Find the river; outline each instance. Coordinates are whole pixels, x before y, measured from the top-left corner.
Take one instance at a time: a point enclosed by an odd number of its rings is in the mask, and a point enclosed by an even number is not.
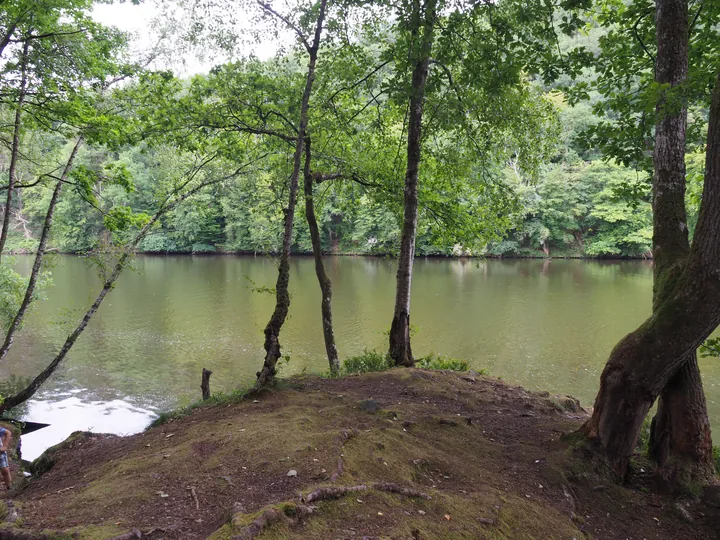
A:
[[[126,434],[141,431],[156,414],[197,400],[202,367],[213,370],[212,391],[228,390],[251,382],[263,359],[262,332],[273,308],[273,297],[259,288],[275,286],[276,262],[270,257],[139,256],[123,275],[58,372],[22,410],[25,419],[53,424],[23,438],[24,457],[31,458],[77,429]],[[652,267],[644,261],[512,260],[419,260],[415,264],[412,301],[413,351],[417,357],[431,352],[470,360],[471,366],[525,387],[575,395],[585,406],[592,406],[601,369],[614,343],[649,315],[652,289]],[[341,357],[361,353],[364,348],[385,350],[394,297],[395,263],[391,258],[333,257],[325,261],[332,282],[335,331]],[[97,293],[100,282],[95,269],[82,257],[54,256],[51,285],[46,288],[0,371],[0,381],[12,375],[25,378],[42,370]],[[291,312],[280,341],[290,360],[281,375],[326,370],[319,311],[320,296],[311,258],[299,257],[291,260]],[[720,361],[700,360],[712,420],[720,419]],[[17,268],[29,273],[31,256],[16,257]]]

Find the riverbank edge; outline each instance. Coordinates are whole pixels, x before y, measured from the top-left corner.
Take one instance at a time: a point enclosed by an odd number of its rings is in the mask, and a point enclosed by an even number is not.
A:
[[[416,255],[414,259],[463,260],[471,260],[475,261],[488,260],[577,260],[614,262],[615,261],[639,261],[652,262],[652,256],[635,257],[631,256],[616,257],[612,256],[593,256],[567,255],[547,256],[539,254],[535,255],[453,255],[431,254],[429,255]],[[272,257],[279,256],[279,253],[273,252],[260,253],[249,251],[223,251],[203,252],[181,251],[136,251],[135,254],[151,257],[169,257],[173,256],[188,257]],[[388,253],[377,253],[373,254],[346,252],[342,253],[328,252],[323,252],[323,257],[357,257],[387,259],[396,258],[398,254]],[[35,255],[35,250],[7,250],[3,253],[11,256],[24,255]],[[48,250],[48,253],[80,257],[85,256],[86,252],[64,252],[56,250]],[[291,252],[292,257],[310,258],[314,256],[312,252]]]
[[[719,516],[714,506],[699,499],[680,499],[654,494],[648,487],[648,475],[635,476],[631,486],[613,486],[587,464],[577,460],[562,434],[573,432],[588,415],[575,398],[531,391],[479,374],[397,368],[389,371],[327,379],[315,376],[298,376],[280,381],[278,388],[245,400],[240,394],[176,415],[140,434],[124,437],[77,433],[45,455],[46,470],[19,488],[6,515],[19,514],[20,520],[3,526],[8,538],[52,539],[169,538],[223,540],[238,537],[322,538],[354,531],[361,536],[511,538],[636,537],[708,539],[712,521]]]

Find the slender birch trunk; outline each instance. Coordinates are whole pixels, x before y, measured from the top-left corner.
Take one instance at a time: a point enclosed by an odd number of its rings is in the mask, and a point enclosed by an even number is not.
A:
[[[426,5],[421,5],[419,0],[414,0],[413,29],[418,35],[422,30],[421,42],[416,47],[416,58],[412,75],[411,94],[409,106],[407,158],[404,193],[404,213],[397,276],[396,294],[393,318],[389,336],[389,355],[394,365],[410,366],[414,365],[410,336],[410,307],[412,274],[415,250],[418,212],[418,186],[422,141],[422,123],[425,92],[434,37],[436,0],[427,0]]]
[[[288,313],[290,303],[289,288],[289,262],[293,233],[293,226],[297,197],[299,178],[302,166],[302,158],[308,120],[309,103],[315,76],[315,69],[322,32],[327,0],[321,0],[318,18],[316,24],[313,42],[308,48],[309,60],[306,82],[301,104],[299,128],[294,156],[293,169],[290,179],[290,183],[288,207],[285,209],[283,242],[276,285],[276,304],[272,315],[264,331],[265,337],[264,346],[266,353],[262,369],[257,372],[256,389],[264,387],[272,383],[277,372],[276,365],[281,355],[279,335]]]
[[[0,362],[7,355],[13,343],[15,334],[20,327],[33,300],[36,286],[42,269],[42,265],[48,241],[52,227],[55,210],[64,184],[71,170],[78,151],[83,141],[82,135],[77,141],[72,150],[60,178],[57,182],[47,210],[40,239],[35,258],[23,301],[6,334],[5,340],[0,348]]]
[[[339,373],[340,366],[332,322],[332,309],[331,305],[332,293],[331,282],[325,270],[322,258],[322,251],[320,235],[314,207],[313,178],[311,171],[311,139],[306,136],[305,147],[304,188],[306,217],[311,237],[316,273],[321,292],[321,311],[323,334],[328,361],[331,374],[335,375]]]
[[[14,192],[16,181],[16,174],[19,157],[21,132],[22,130],[22,114],[27,91],[27,68],[29,48],[29,40],[25,40],[23,47],[23,51],[21,57],[21,78],[13,128],[13,135],[7,192],[5,208],[0,236],[0,260],[5,247],[9,231],[10,217]]]

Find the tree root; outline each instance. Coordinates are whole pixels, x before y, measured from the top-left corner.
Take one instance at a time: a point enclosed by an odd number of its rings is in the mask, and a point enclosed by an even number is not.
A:
[[[429,501],[432,497],[425,493],[413,489],[407,488],[391,483],[376,483],[371,487],[376,490],[388,492],[412,498],[422,498]]]
[[[363,484],[352,486],[331,486],[319,488],[301,498],[301,504],[288,503],[283,505],[266,508],[252,523],[246,526],[236,534],[232,536],[232,540],[252,540],[257,537],[267,528],[278,523],[287,523],[291,525],[296,525],[316,511],[317,507],[307,504],[313,502],[339,499],[350,493],[372,490],[394,493],[406,497],[430,500],[431,496],[422,492],[390,483],[375,483],[370,485]],[[247,515],[243,513],[237,513],[233,518],[233,522],[238,521]]]
[[[422,492],[390,483],[376,483],[369,486],[363,484],[354,486],[340,487],[326,487],[315,490],[306,496],[303,501],[307,503],[316,501],[338,499],[352,492],[365,491],[369,489],[393,493],[412,498],[422,498],[430,501],[431,496]]]
[[[251,540],[259,536],[264,529],[285,519],[285,514],[279,510],[271,508],[266,510],[248,526],[247,526],[237,535],[232,536],[232,540]]]
[[[301,500],[304,502],[308,503],[316,501],[338,499],[352,492],[364,491],[368,489],[368,485],[360,485],[345,487],[327,487],[316,489]]]
[[[344,467],[343,454],[345,442],[349,440],[358,434],[358,430],[354,428],[351,430],[342,430],[337,438],[338,454],[339,453],[336,471],[331,476],[331,481],[334,482],[344,473]]]

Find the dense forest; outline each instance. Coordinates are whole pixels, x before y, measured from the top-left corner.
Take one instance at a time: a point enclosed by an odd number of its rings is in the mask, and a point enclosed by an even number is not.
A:
[[[533,89],[554,106],[549,122],[559,123],[563,131],[548,134],[558,138],[533,176],[519,171],[513,159],[497,166],[497,180],[507,188],[512,214],[505,226],[495,231],[489,242],[485,237],[465,243],[435,234],[432,217],[419,225],[417,255],[468,256],[651,257],[652,220],[647,173],[602,157],[597,151],[581,149],[578,140],[584,129],[598,120],[587,103],[570,107],[559,94],[537,86]],[[230,181],[179,205],[164,217],[160,225],[139,244],[139,251],[150,252],[212,253],[216,252],[277,253],[282,237],[282,189],[274,180],[272,171],[265,171],[241,180]],[[334,254],[394,254],[398,251],[400,235],[400,206],[369,193],[372,188],[360,184],[350,187],[332,184],[317,195],[317,208],[323,251]],[[131,173],[135,189],[130,193],[117,186],[97,186],[104,207],[127,205],[136,212],[147,208],[147,197],[174,158],[170,150],[137,144],[109,152],[82,150],[77,161],[89,167],[123,166]],[[97,248],[104,230],[102,209],[88,204],[82,192],[72,191],[58,205],[51,245],[61,252],[82,253]],[[42,185],[25,189],[13,204],[8,249],[18,252],[34,251],[51,193]],[[299,220],[292,251],[310,254],[312,247],[304,218]],[[622,193],[627,185],[638,185],[642,195],[629,198]],[[64,150],[38,135],[36,144],[46,144],[58,153]],[[32,171],[21,171],[19,178],[32,178]],[[6,173],[9,162],[6,151],[2,162]]]
[[[522,167],[518,144],[509,152],[495,154],[484,175],[495,183],[496,195],[501,194],[507,215],[488,226],[465,227],[478,235],[449,233],[444,217],[429,199],[421,212],[416,249],[417,255],[528,257],[652,257],[652,213],[650,201],[650,171],[640,163],[622,163],[603,152],[589,134],[601,122],[604,105],[594,90],[587,101],[570,104],[564,94],[594,78],[587,74],[578,78],[544,84],[540,76],[528,76],[526,92],[538,110],[528,110],[542,139],[542,147],[528,147],[534,161],[532,170]],[[262,170],[223,182],[170,210],[139,244],[138,251],[156,253],[278,253],[282,241],[284,185],[277,180],[289,163],[289,154]],[[103,219],[109,208],[124,206],[137,213],[147,210],[152,195],[182,159],[177,146],[139,141],[106,149],[81,147],[75,163],[94,174],[94,185],[68,191],[57,207],[50,246],[60,252],[86,253],[98,248],[107,234]],[[329,181],[316,195],[316,209],[323,252],[335,254],[397,254],[400,241],[402,205],[388,189],[372,179],[347,185]],[[18,165],[17,182],[31,184],[11,203],[7,249],[14,252],[32,252],[36,249],[51,194],[45,181],[38,181],[38,158],[47,161],[70,151],[63,138],[30,128],[23,136],[28,152],[35,157]],[[279,58],[232,66],[237,77],[261,71],[277,85],[292,86],[302,74],[302,67],[289,52]],[[687,157],[689,172],[688,206],[692,225],[696,216],[702,177],[702,155],[689,153]],[[198,90],[229,82],[221,80],[219,72],[177,82],[179,88]],[[299,218],[292,246],[293,252],[312,253],[312,246],[306,220]],[[580,43],[595,51],[604,31],[594,29],[579,37],[562,37],[562,47],[567,49]],[[132,190],[96,172],[104,169],[124,170],[132,180]],[[354,174],[382,176],[385,172],[356,161]],[[2,172],[7,174],[11,161],[8,147],[2,148]],[[381,159],[391,160],[393,140],[384,140],[384,147]],[[375,53],[367,45],[361,54],[368,59]],[[374,81],[379,93],[384,81]]]

